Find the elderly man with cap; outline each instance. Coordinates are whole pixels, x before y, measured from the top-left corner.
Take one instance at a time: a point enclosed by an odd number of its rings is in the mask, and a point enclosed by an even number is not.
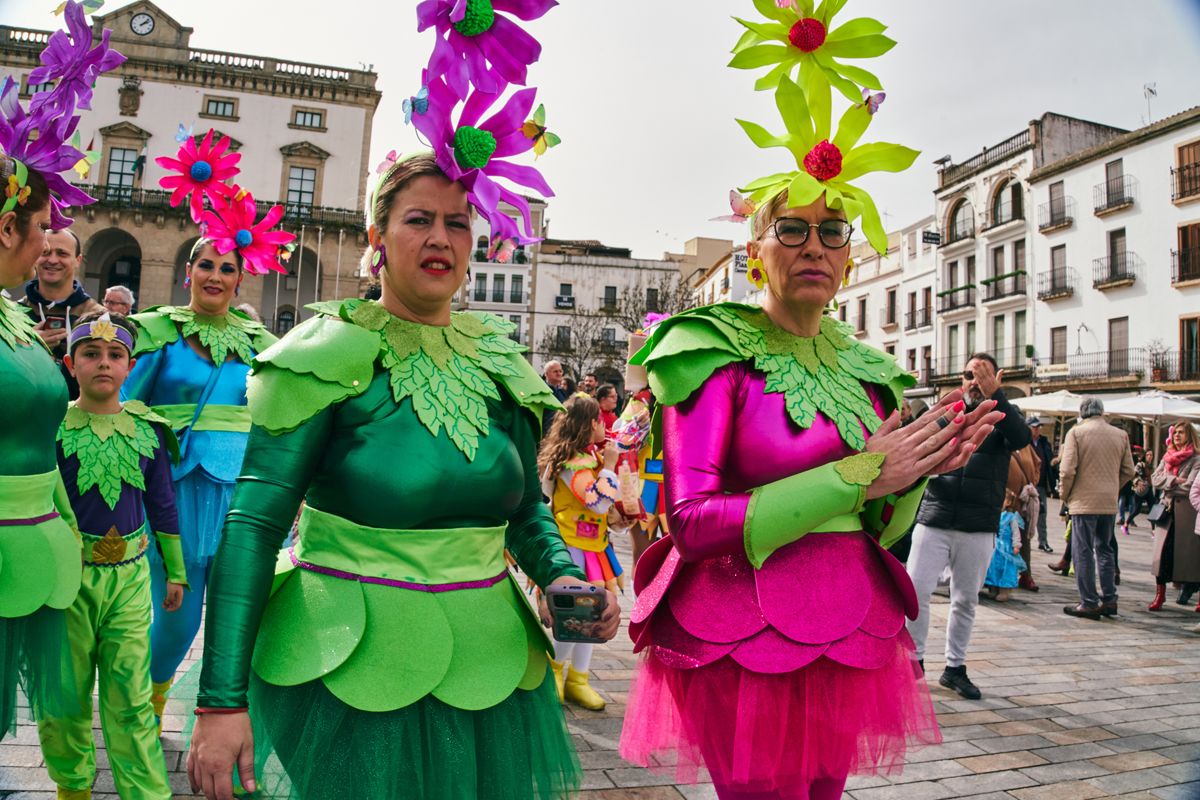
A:
[[[1096,620],[1117,614],[1115,531],[1114,524],[1120,487],[1134,476],[1134,469],[1128,436],[1124,431],[1109,424],[1103,417],[1103,404],[1098,398],[1088,397],[1080,405],[1080,422],[1068,432],[1063,447],[1060,469],[1062,498],[1071,512],[1073,564],[1081,602],[1064,607],[1064,614]],[[1098,571],[1101,595],[1095,589]]]
[[[1042,422],[1037,416],[1030,416],[1027,422],[1031,436],[1031,445],[1041,461],[1039,480],[1036,485],[1039,499],[1039,512],[1037,525],[1038,543],[1039,550],[1048,553],[1054,553],[1053,548],[1049,545],[1047,529],[1047,497],[1052,487],[1051,478],[1051,471],[1054,454],[1053,448],[1048,439],[1042,436]]]

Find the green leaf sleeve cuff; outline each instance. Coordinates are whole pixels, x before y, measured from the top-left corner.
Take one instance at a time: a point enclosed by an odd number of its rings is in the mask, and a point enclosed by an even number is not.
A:
[[[156,532],[155,534],[163,561],[168,581],[191,588],[188,583],[184,561],[181,540],[179,535]]]
[[[885,549],[889,548],[905,535],[915,520],[925,489],[928,479],[922,479],[912,489],[898,495],[892,495],[870,501],[864,509],[862,513],[865,529],[876,536]]]
[[[857,515],[862,511],[866,498],[866,487],[877,478],[885,456],[879,453],[862,453],[800,473],[752,490],[744,528],[744,545],[748,559],[755,568],[761,568],[768,557],[781,547],[799,539],[808,533],[832,530],[859,530],[862,526]]]

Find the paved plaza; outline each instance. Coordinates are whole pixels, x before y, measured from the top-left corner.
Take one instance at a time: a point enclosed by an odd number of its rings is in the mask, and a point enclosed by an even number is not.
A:
[[[945,743],[912,753],[902,776],[851,779],[846,795],[857,800],[940,800],[960,797],[987,800],[1087,800],[1117,796],[1129,800],[1194,800],[1200,797],[1200,635],[1188,630],[1200,621],[1199,615],[1170,601],[1159,615],[1144,611],[1154,587],[1148,572],[1150,537],[1146,525],[1119,539],[1123,576],[1119,618],[1098,623],[1064,616],[1061,607],[1075,600],[1074,581],[1055,576],[1044,567],[1058,557],[1034,552],[1034,573],[1043,588],[1039,594],[1018,591],[1007,605],[984,600],[980,607],[967,669],[985,695],[981,701],[966,701],[936,685],[947,605],[944,597],[936,597],[927,666]],[[635,660],[624,632],[593,658],[594,685],[612,701],[602,714],[568,708],[569,721],[586,775],[581,800],[696,800],[716,798],[711,786],[672,786],[670,776],[628,766],[615,751]],[[54,788],[45,773],[33,725],[21,724],[17,736],[0,744],[0,798],[7,800],[51,800]],[[188,798],[186,776],[182,771],[182,717],[167,717],[164,739],[174,789]],[[103,752],[95,797],[116,799]],[[1061,552],[1062,525],[1052,516],[1052,545]],[[623,562],[628,563],[628,541],[622,540]]]

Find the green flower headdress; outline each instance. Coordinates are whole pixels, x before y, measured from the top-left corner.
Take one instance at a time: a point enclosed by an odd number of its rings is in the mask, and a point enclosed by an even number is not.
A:
[[[769,19],[765,24],[737,20],[748,29],[736,46],[733,67],[746,68],[778,64],[758,82],[757,88],[775,87],[776,103],[786,132],[775,136],[756,123],[737,120],[750,139],[760,148],[785,147],[793,156],[797,169],[757,178],[741,188],[752,206],[763,209],[783,191],[788,191],[788,205],[796,207],[810,204],[823,194],[830,209],[842,209],[850,222],[862,217],[861,229],[872,246],[880,253],[886,252],[887,235],[874,202],[866,191],[850,182],[877,171],[899,172],[910,167],[919,152],[894,143],[859,143],[886,95],[869,91],[880,86],[878,79],[866,70],[838,63],[833,57],[868,57],[883,54],[896,43],[882,35],[883,23],[864,18],[853,20],[826,35],[830,19],[844,7],[846,0],[824,0],[814,9],[812,0],[752,0],[760,12]],[[833,131],[832,87],[853,100]],[[783,48],[761,42],[782,37],[789,43]],[[789,74],[796,67],[799,79],[794,81]]]

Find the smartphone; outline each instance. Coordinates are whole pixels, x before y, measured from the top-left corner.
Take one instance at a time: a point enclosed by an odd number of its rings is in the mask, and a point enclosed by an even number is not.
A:
[[[47,330],[61,330],[66,328],[66,321],[65,317],[55,316],[50,316],[45,319],[46,327]]]
[[[606,606],[606,592],[597,586],[551,586],[545,591],[546,599],[553,622],[553,634],[556,639],[563,642],[604,643],[605,639],[596,636],[595,632]]]

